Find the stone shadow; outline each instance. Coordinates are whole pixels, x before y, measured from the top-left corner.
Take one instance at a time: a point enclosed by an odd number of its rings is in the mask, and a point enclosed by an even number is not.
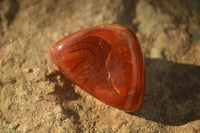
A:
[[[62,109],[62,113],[64,114],[62,118],[61,117],[61,121],[63,121],[67,118],[73,119],[73,123],[78,125],[79,127],[80,123],[80,118],[79,114],[75,110],[68,107],[68,102],[74,100],[78,100],[81,96],[74,91],[73,83],[66,77],[60,72],[59,71],[55,71],[48,75],[46,75],[47,80],[53,83],[54,83],[55,87],[55,91],[52,92],[47,95],[53,95],[57,96],[59,104],[60,105]],[[81,132],[81,129],[77,130]]]
[[[146,58],[145,60],[146,82],[146,86],[144,99],[142,107],[137,111],[133,113],[128,114],[134,115],[145,118],[149,120],[153,121],[167,125],[182,125],[187,123],[191,121],[198,120],[200,119],[200,68],[199,66],[184,64],[175,63],[168,61],[160,59],[156,59]]]
[[[47,80],[48,80],[53,83],[55,84],[55,91],[51,93],[51,94],[59,96],[61,102],[62,101],[66,102],[69,101],[74,100],[78,100],[81,96],[74,91],[73,83],[60,72],[58,71],[56,71],[46,76]]]

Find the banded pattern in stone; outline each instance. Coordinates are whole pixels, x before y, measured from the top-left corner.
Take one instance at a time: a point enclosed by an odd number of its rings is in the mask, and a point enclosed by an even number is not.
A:
[[[130,112],[137,110],[140,106],[142,102],[144,94],[144,70],[143,59],[141,49],[138,41],[136,36],[131,30],[124,26],[115,24],[108,24],[94,27],[82,30],[75,33],[64,38],[56,43],[52,46],[50,51],[52,60],[58,67],[61,72],[71,80],[78,85],[87,92],[107,104],[122,110]]]

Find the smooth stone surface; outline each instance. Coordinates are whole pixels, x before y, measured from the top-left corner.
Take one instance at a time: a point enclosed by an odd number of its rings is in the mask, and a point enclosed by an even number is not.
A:
[[[129,112],[132,112],[136,110],[140,107],[143,100],[144,94],[144,88],[145,84],[144,79],[144,67],[142,54],[138,39],[132,31],[126,27],[121,25],[113,24],[108,24],[106,25],[102,25],[82,30],[70,35],[55,43],[51,48],[50,52],[52,60],[56,64],[60,71],[72,81],[78,85],[87,92],[92,95],[96,98],[105,103],[116,108]]]

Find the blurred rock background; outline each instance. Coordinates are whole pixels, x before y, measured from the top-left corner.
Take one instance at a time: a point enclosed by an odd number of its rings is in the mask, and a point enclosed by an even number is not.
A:
[[[92,0],[34,0],[30,1],[24,0],[0,0],[0,132],[67,132],[71,132],[124,133],[163,132],[190,133],[196,133],[200,132],[200,1],[194,0],[187,1],[179,0],[170,0],[166,1],[158,0],[100,0],[96,1]],[[93,26],[109,23],[116,23],[125,25],[134,31],[139,38],[144,56],[146,73],[146,90],[143,105],[139,110],[133,113],[127,113],[108,106],[102,103],[86,93],[77,86],[64,77],[52,63],[49,53],[49,49],[55,42],[68,35],[79,30]]]

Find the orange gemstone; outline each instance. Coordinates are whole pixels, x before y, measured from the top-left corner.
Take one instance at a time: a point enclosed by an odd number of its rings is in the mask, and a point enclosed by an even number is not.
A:
[[[129,112],[132,112],[136,110],[140,107],[143,100],[144,94],[144,70],[143,59],[141,50],[138,39],[132,31],[126,27],[121,25],[113,24],[108,24],[89,28],[77,32],[64,38],[56,43],[52,46],[50,51],[52,60],[56,64],[60,71],[72,81],[78,85],[87,92],[96,98],[105,103],[116,108]]]

